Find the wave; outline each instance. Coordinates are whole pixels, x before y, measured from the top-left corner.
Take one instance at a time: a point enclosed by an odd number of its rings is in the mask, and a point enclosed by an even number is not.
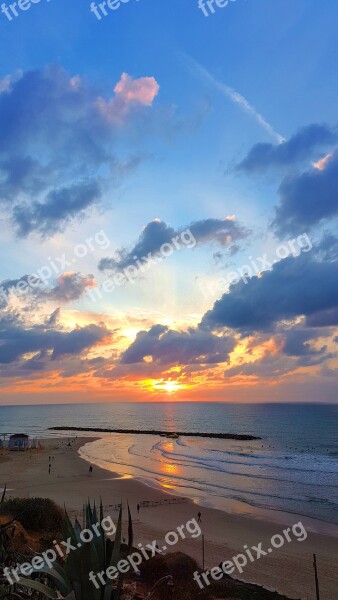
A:
[[[224,449],[224,444],[217,448],[215,442],[188,440],[180,438],[176,440],[143,438],[135,440],[132,436],[115,436],[87,445],[87,459],[94,463],[98,459],[112,470],[137,477],[151,485],[187,496],[207,506],[221,508],[235,502],[235,511],[241,505],[253,508],[287,512],[303,515],[335,523],[338,512],[338,472],[334,468],[337,463],[333,457],[313,454],[287,454],[273,450],[267,452],[253,447],[253,452],[241,451],[233,444]]]

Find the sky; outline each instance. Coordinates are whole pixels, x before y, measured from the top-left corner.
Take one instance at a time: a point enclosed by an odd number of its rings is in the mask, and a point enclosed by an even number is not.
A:
[[[333,0],[212,0],[110,0],[104,3],[87,0],[21,0],[0,6],[0,222],[2,259],[0,265],[0,404],[23,404],[158,401],[287,402],[337,402],[338,360],[338,158],[337,3]]]

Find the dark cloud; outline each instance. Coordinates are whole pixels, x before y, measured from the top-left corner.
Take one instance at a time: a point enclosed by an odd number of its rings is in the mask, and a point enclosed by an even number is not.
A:
[[[330,158],[322,169],[317,168],[313,168],[299,175],[285,178],[282,182],[279,189],[280,201],[276,211],[276,215],[273,225],[278,235],[282,237],[291,234],[307,231],[312,227],[327,219],[336,217],[338,214],[338,154],[336,153]]]
[[[142,260],[150,254],[154,256],[159,255],[163,244],[171,244],[174,250],[176,249],[174,239],[180,249],[185,246],[192,247],[197,244],[214,243],[224,247],[228,246],[231,250],[235,242],[246,237],[250,233],[246,229],[231,219],[204,219],[206,220],[197,221],[185,228],[175,229],[164,222],[159,220],[154,220],[147,224],[135,245],[130,250],[122,249],[118,250],[115,257],[111,258],[103,258],[100,262],[98,266],[100,270],[107,270],[120,271],[134,264],[138,269],[136,262]]]
[[[290,257],[275,264],[272,270],[264,272],[262,277],[253,277],[246,283],[240,282],[231,286],[229,292],[214,304],[213,308],[204,315],[201,326],[209,328],[227,327],[247,333],[262,330],[272,330],[278,321],[303,316],[310,317],[319,312],[335,309],[338,305],[338,262],[319,262],[308,254],[302,254],[297,257]]]
[[[73,354],[77,355],[82,353],[85,350],[90,348],[100,342],[108,336],[109,332],[104,326],[100,326],[93,324],[84,327],[75,329],[60,336],[54,343],[52,355],[52,360],[69,354]]]
[[[338,306],[330,309],[319,311],[311,315],[307,316],[306,321],[307,325],[311,327],[325,327],[338,326]]]
[[[201,221],[193,222],[189,227],[190,230],[198,243],[216,243],[222,247],[228,247],[233,248],[233,242],[244,238],[248,236],[250,232],[231,218],[217,219],[210,218]]]
[[[102,194],[100,184],[96,181],[83,181],[72,185],[51,191],[47,195],[43,203],[36,202],[31,205],[23,205],[15,206],[13,210],[13,219],[17,232],[20,237],[25,237],[34,231],[38,231],[43,235],[49,235],[59,231],[61,222],[64,225],[74,217],[80,217],[85,215],[84,211],[99,201]]]
[[[290,356],[302,356],[315,354],[321,351],[319,351],[314,349],[309,343],[320,336],[320,333],[314,331],[309,329],[300,329],[296,327],[285,331],[284,336],[284,343],[283,352]]]
[[[267,170],[272,167],[288,167],[293,166],[297,163],[316,158],[318,159],[318,151],[330,148],[338,141],[337,129],[324,124],[312,124],[302,128],[288,140],[278,145],[267,143],[260,143],[253,146],[246,158],[238,165],[237,169],[242,171],[251,172],[262,172]]]
[[[0,95],[0,200],[12,218],[19,236],[26,236],[34,232],[44,235],[49,235],[64,229],[70,219],[84,215],[89,208],[101,202],[104,187],[116,188],[131,169],[138,165],[138,156],[132,156],[119,160],[114,149],[135,115],[142,121],[141,115],[150,107],[158,86],[153,78],[134,80],[130,77],[121,80],[112,94],[111,88],[108,94],[79,76],[71,77],[62,67],[50,66],[45,68],[25,72],[19,77],[9,79],[7,88]]]
[[[154,220],[146,225],[138,241],[131,250],[121,249],[116,252],[116,258],[102,258],[98,266],[100,270],[110,269],[116,271],[122,270],[135,263],[136,261],[148,256],[150,254],[157,254],[161,246],[166,243],[169,243],[175,234],[174,228],[170,227],[165,223],[159,220]]]
[[[319,338],[323,337],[323,332],[297,326],[284,332],[284,342],[283,351],[287,356],[299,358],[297,366],[312,366],[320,364],[329,359],[335,357],[332,353],[327,351],[327,345],[323,345],[318,348],[313,345]]]
[[[154,77],[142,77],[135,79],[124,72],[114,87],[111,81],[99,85],[79,76],[71,76],[61,66],[52,65],[44,68],[32,70],[7,78],[0,92],[0,201],[12,219],[18,236],[27,236],[35,232],[39,235],[46,236],[65,229],[71,219],[86,216],[91,207],[107,208],[106,191],[110,194],[119,187],[126,177],[149,155],[145,143],[149,137],[171,138],[185,131],[191,133],[199,124],[206,112],[205,108],[192,118],[180,117],[176,105],[153,105],[160,88]],[[134,149],[127,156],[119,157],[121,143]]]
[[[82,328],[77,328],[71,331],[66,331],[54,329],[52,320],[52,326],[44,325],[34,325],[28,326],[21,322],[19,318],[12,315],[2,315],[0,319],[0,364],[9,364],[17,361],[26,354],[33,353],[40,353],[45,357],[47,351],[51,360],[56,359],[66,355],[81,355],[82,352],[101,342],[110,334],[104,325],[101,326],[92,324]]]
[[[139,332],[135,340],[123,354],[121,357],[121,364],[128,364],[143,363],[147,357],[151,357],[153,362],[162,365],[180,364],[184,365],[189,364],[215,364],[225,362],[228,358],[229,353],[233,350],[235,343],[234,339],[230,336],[217,337],[209,332],[191,328],[187,331],[182,332],[173,330],[168,327],[160,325],[155,325],[150,330]]]
[[[44,350],[37,353],[33,357],[22,362],[18,367],[19,373],[22,372],[27,376],[28,374],[41,373],[45,371],[47,365],[50,361],[50,357],[48,351]]]

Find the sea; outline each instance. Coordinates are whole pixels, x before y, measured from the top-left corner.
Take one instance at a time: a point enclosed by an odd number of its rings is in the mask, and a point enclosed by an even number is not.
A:
[[[338,405],[314,404],[257,404],[167,402],[163,403],[125,403],[28,406],[0,406],[0,434],[25,432],[36,438],[59,437],[75,437],[76,433],[50,431],[48,427],[61,426],[125,429],[248,434],[262,438],[254,441],[241,441],[180,436],[177,440],[156,435],[100,434],[100,440],[85,444],[80,451],[81,456],[93,464],[123,475],[133,476],[148,485],[194,501],[201,505],[239,514],[257,517],[268,515],[278,522],[278,516],[292,514],[308,517],[323,525],[325,530],[338,524]],[[0,464],[0,489],[2,484]]]

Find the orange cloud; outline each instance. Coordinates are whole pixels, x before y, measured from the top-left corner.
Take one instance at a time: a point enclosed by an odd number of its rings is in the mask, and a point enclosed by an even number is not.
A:
[[[331,159],[334,156],[332,155],[334,154],[330,153],[315,163],[313,163],[313,165],[317,170],[324,171],[328,163]]]
[[[101,97],[97,98],[97,107],[102,115],[111,123],[122,123],[132,108],[138,105],[147,107],[151,106],[160,89],[159,85],[154,77],[142,77],[134,80],[129,74],[123,73],[120,80],[116,85],[114,89],[115,95],[109,102]]]

